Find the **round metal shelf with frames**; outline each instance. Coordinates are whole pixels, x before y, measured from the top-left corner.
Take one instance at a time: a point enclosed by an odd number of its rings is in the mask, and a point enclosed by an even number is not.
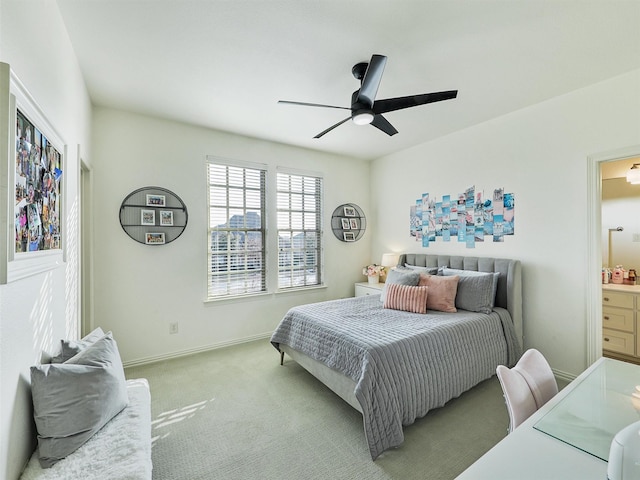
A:
[[[334,211],[331,218],[331,227],[334,234],[338,240],[345,242],[354,242],[359,240],[365,233],[367,221],[364,212],[358,205],[351,203],[339,205]]]
[[[148,245],[162,245],[172,242],[180,236],[186,227],[188,219],[187,207],[179,196],[167,189],[160,187],[150,186],[135,190],[125,197],[120,207],[119,220],[123,229],[128,236],[137,242]]]

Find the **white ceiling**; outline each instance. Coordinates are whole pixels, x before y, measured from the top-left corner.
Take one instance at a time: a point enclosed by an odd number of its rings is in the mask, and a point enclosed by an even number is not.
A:
[[[448,0],[444,1],[368,0],[57,0],[94,104],[109,106],[288,144],[369,159],[389,154],[632,70],[640,68],[640,0]],[[281,99],[350,107],[351,93],[360,86],[350,71],[355,62],[368,61],[373,52],[389,57],[377,98],[384,98],[457,89],[459,98],[384,114],[400,133],[391,138],[371,126],[356,126],[350,121],[317,140],[313,136],[349,115],[347,111],[276,104]]]

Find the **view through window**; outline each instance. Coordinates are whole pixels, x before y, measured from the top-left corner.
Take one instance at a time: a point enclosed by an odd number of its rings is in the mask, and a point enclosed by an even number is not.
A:
[[[263,293],[267,291],[267,243],[266,218],[267,174],[266,167],[232,163],[227,164],[218,160],[209,160],[208,167],[209,226],[208,233],[208,298],[212,299]],[[279,169],[275,179],[277,229],[271,231],[277,235],[277,258],[272,258],[272,265],[277,265],[277,289],[305,288],[322,284],[322,180],[320,176],[291,173]]]
[[[297,175],[278,172],[277,177],[278,252],[278,285],[279,289],[317,285],[322,284],[321,271],[321,221],[322,181],[320,177]]]

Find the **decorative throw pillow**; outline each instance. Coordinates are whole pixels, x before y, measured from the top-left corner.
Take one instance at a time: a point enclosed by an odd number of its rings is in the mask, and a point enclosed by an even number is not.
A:
[[[456,307],[461,309],[488,314],[492,312],[495,302],[499,273],[495,272],[481,272],[451,269],[447,268],[442,271],[443,276],[451,276],[455,275],[460,277],[456,299]]]
[[[396,284],[390,284],[383,304],[383,308],[399,310],[415,313],[426,313],[428,294],[428,287],[424,286],[412,286]]]
[[[420,273],[416,271],[408,271],[390,270],[387,275],[386,281],[381,293],[380,298],[381,301],[384,302],[386,297],[386,293],[389,285],[396,284],[414,286],[418,284],[420,277]]]
[[[109,421],[127,406],[128,398],[124,373],[116,342],[110,332],[90,346],[63,364],[47,364],[31,367],[31,382],[34,411],[34,418],[38,435],[39,460],[42,468],[48,468],[75,451],[87,441]]]
[[[410,265],[406,263],[405,262],[404,267],[404,268],[417,271],[421,273],[425,273],[435,275],[438,271],[438,267],[426,267]]]
[[[63,363],[79,353],[94,343],[105,335],[104,331],[99,327],[98,327],[80,340],[61,340],[61,349],[60,353],[51,359],[51,363]]]
[[[459,277],[455,276],[448,277],[424,274],[421,274],[419,285],[429,287],[429,294],[427,298],[427,309],[453,313],[457,312],[455,302],[458,285],[458,281]]]

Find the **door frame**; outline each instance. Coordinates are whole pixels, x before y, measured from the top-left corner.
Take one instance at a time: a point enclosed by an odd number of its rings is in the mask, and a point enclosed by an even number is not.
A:
[[[92,193],[92,184],[91,169],[83,160],[79,154],[80,174],[80,263],[80,298],[81,304],[80,313],[81,317],[80,322],[80,337],[83,337],[93,330],[94,321],[93,312],[93,241],[92,234],[93,230],[92,209],[93,202]]]
[[[602,217],[601,213],[602,205],[602,180],[601,167],[602,163],[627,159],[640,156],[640,145],[634,145],[628,147],[594,154],[587,157],[587,249],[586,315],[587,319],[586,334],[586,361],[588,366],[602,356],[602,291],[601,282],[602,260]]]

